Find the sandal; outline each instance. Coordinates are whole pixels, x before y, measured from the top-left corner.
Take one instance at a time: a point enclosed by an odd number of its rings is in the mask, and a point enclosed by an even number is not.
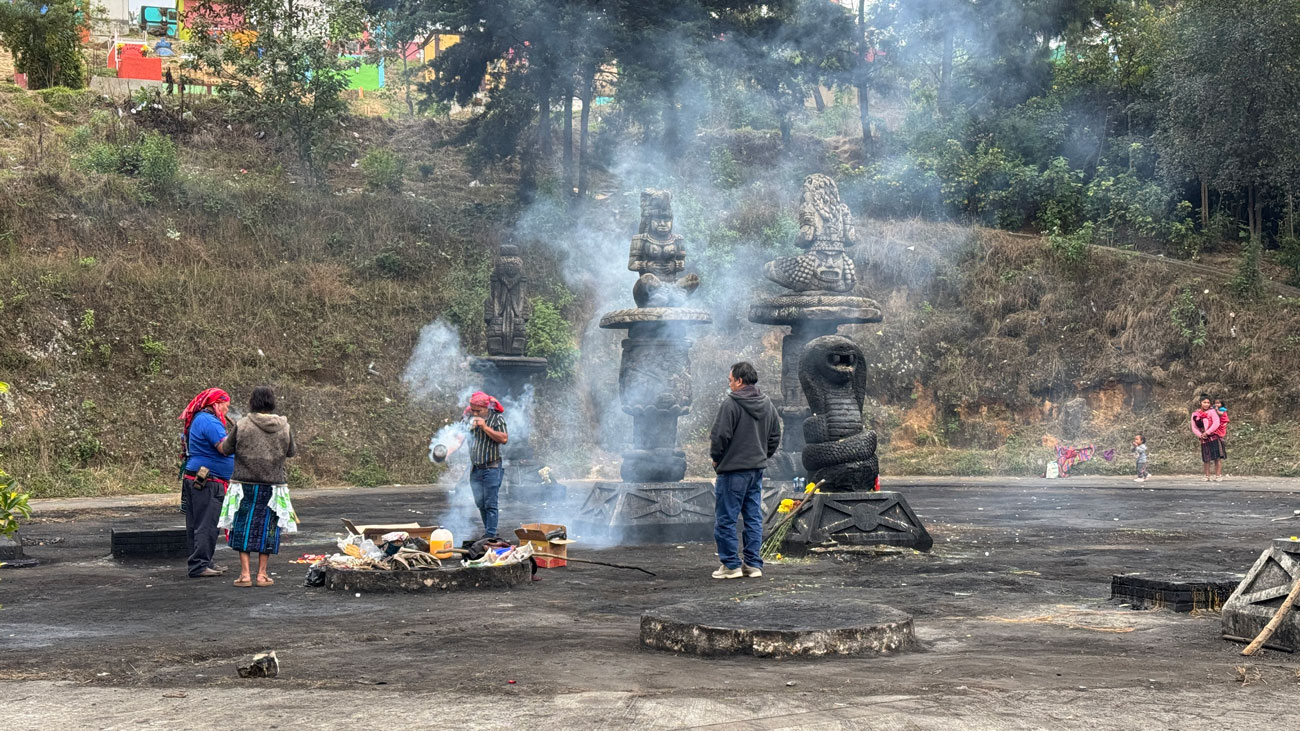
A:
[[[270,577],[258,576],[256,580],[256,586],[261,587],[266,587],[271,586],[275,583]]]
[[[236,579],[233,583],[234,586],[239,587],[250,587],[253,585],[251,579]]]

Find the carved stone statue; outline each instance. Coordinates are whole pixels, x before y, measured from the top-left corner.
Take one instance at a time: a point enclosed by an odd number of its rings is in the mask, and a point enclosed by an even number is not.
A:
[[[812,482],[825,481],[822,490],[826,492],[874,491],[879,469],[876,448],[877,438],[874,430],[863,430],[862,411],[866,389],[866,370],[862,351],[852,340],[838,335],[826,335],[812,340],[804,348],[799,364],[799,378],[811,411],[803,426],[805,445],[802,452],[802,462]]]
[[[851,212],[841,200],[836,183],[826,175],[814,174],[807,177],[803,185],[798,212],[800,231],[795,243],[807,252],[797,256],[777,258],[764,266],[764,276],[782,286],[799,292],[814,291],[843,293],[852,291],[856,283],[856,274],[852,259],[844,250],[856,243],[856,233]]]
[[[495,259],[490,284],[490,293],[485,305],[486,342],[488,354],[492,356],[524,356],[526,349],[526,339],[525,326],[532,313],[526,290],[527,280],[517,246],[502,244]]]
[[[634,301],[638,307],[680,307],[699,285],[699,278],[695,273],[679,277],[684,268],[686,254],[682,236],[674,233],[670,191],[647,189],[641,193],[641,216],[638,232],[631,240],[628,269],[641,275],[633,289]]]

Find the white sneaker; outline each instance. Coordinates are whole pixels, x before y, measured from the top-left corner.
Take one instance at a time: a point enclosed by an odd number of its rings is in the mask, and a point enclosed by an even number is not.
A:
[[[763,574],[762,569],[742,564],[741,571],[743,576],[749,578],[761,578]]]
[[[1211,478],[1207,477],[1203,477],[1203,481],[1206,482],[1210,482],[1211,480]]]
[[[712,573],[712,577],[716,579],[727,579],[742,578],[742,569],[739,567],[732,569],[727,568],[725,565],[720,565],[719,568]]]
[[[1134,482],[1141,483],[1145,482],[1145,478],[1138,478],[1134,479]]]
[[[1214,481],[1217,482],[1221,482],[1224,480],[1223,476],[1217,476]]]

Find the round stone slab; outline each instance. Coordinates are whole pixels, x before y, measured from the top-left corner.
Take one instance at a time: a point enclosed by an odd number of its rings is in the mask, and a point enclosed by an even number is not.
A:
[[[795,595],[764,595],[738,601],[727,599],[706,599],[671,605],[644,613],[641,620],[640,643],[649,648],[709,656],[749,654],[764,657],[870,656],[912,649],[916,646],[911,615],[892,608],[863,601],[859,593],[838,590]]]
[[[471,590],[511,588],[529,583],[531,576],[531,564],[527,562],[484,567],[460,567],[424,570],[397,570],[391,571],[350,569],[327,567],[325,574],[325,586],[329,589],[354,592],[383,592],[387,593]]]
[[[704,325],[712,322],[710,312],[703,310],[673,307],[648,307],[644,308],[632,308],[613,311],[604,315],[598,324],[601,329],[627,329],[639,323],[679,323]]]
[[[773,325],[791,325],[805,321],[821,321],[839,324],[860,324],[880,322],[882,317],[878,304],[873,300],[857,296],[826,293],[792,293],[761,299],[750,306],[749,320],[754,323]]]

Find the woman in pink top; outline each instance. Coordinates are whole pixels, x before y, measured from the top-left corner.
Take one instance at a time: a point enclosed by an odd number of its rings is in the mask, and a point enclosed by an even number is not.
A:
[[[1214,409],[1210,398],[1203,394],[1200,400],[1200,408],[1192,413],[1191,422],[1192,432],[1200,441],[1204,473],[1203,481],[1211,481],[1211,468],[1213,465],[1214,481],[1222,481],[1222,443],[1219,433],[1221,422],[1219,413]]]

